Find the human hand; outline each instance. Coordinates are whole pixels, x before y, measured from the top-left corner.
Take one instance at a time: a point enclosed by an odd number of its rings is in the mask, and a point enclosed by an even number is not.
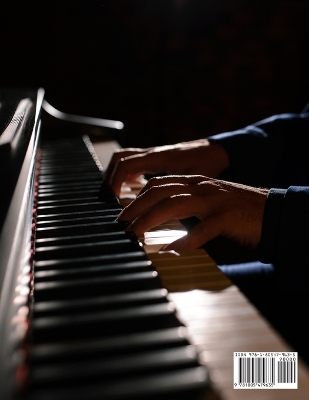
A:
[[[145,173],[152,174],[158,174],[162,173],[179,175],[184,174],[200,174],[212,177],[218,177],[229,165],[229,159],[227,154],[221,145],[215,142],[210,142],[206,139],[181,143],[173,145],[162,146],[144,149],[136,148],[121,149],[115,152],[106,171],[105,180],[112,188],[116,196],[119,196],[122,183],[125,182],[139,181]]]
[[[198,248],[210,240],[218,236],[223,236],[231,239],[240,244],[256,247],[260,240],[265,203],[267,197],[268,189],[256,188],[197,175],[188,176],[171,176],[152,178],[139,194],[135,200],[120,213],[118,220],[130,222],[128,229],[134,231],[138,237],[153,227],[157,226],[170,219],[183,219],[193,216],[198,217],[201,221],[184,237],[164,247],[164,250],[188,250]]]

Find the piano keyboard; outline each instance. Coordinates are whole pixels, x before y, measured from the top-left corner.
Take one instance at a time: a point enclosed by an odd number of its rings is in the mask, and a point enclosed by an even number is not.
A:
[[[100,162],[91,156],[81,139],[43,143],[36,209],[36,228],[34,274],[34,300],[32,310],[30,343],[27,350],[29,369],[20,372],[20,376],[27,376],[26,391],[28,400],[141,399],[195,399],[202,395],[207,399],[218,399],[211,387],[207,367],[199,362],[198,354],[188,339],[185,328],[176,315],[175,305],[169,299],[167,290],[163,287],[157,272],[138,241],[133,234],[124,232],[125,225],[114,221],[121,209],[117,200],[107,187],[101,187]]]
[[[196,345],[202,362],[208,369],[212,385],[222,400],[284,400],[303,400],[308,398],[309,390],[309,368],[300,358],[298,362],[298,390],[283,390],[285,389],[267,390],[234,390],[233,385],[233,351],[266,352],[287,352],[294,351],[290,347],[228,278],[221,271],[214,262],[204,250],[198,250],[177,255],[165,252],[161,254],[159,251],[162,246],[182,235],[178,232],[184,228],[174,220],[162,225],[145,234],[145,238],[140,238],[144,243],[144,248],[159,273],[164,286],[169,290],[169,297],[176,306],[178,316],[187,327],[191,341]],[[105,169],[113,152],[118,148],[117,143],[110,141],[93,145]],[[125,187],[120,196],[120,201],[125,205],[132,201],[138,191],[135,187]]]

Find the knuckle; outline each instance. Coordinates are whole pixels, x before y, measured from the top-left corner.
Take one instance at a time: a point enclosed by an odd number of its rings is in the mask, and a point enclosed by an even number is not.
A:
[[[164,203],[166,207],[174,209],[175,211],[176,212],[184,207],[184,201],[186,196],[187,198],[187,195],[170,195],[172,196],[168,196],[164,201]]]
[[[119,158],[116,162],[115,169],[120,170],[121,170],[126,167],[127,163],[127,159],[124,157]]]
[[[193,235],[189,233],[183,238],[185,244],[187,245],[185,246],[191,247],[193,246],[195,242],[194,239]]]
[[[159,180],[162,180],[161,177],[154,177],[150,178],[147,184],[147,186],[151,187],[149,188],[156,187],[162,182]]]
[[[148,196],[153,197],[158,197],[156,196],[160,194],[160,187],[158,186],[151,186],[147,188],[146,192]]]

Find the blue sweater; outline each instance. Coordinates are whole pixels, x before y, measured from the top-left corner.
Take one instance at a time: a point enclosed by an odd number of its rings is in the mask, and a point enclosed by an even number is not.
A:
[[[271,189],[267,198],[264,216],[261,241],[259,246],[261,262],[274,264],[275,268],[280,269],[280,275],[288,280],[291,275],[291,268],[296,272],[297,280],[305,279],[309,283],[309,142],[309,113],[306,109],[301,114],[285,114],[274,116],[258,122],[238,131],[224,133],[208,138],[217,141],[225,148],[230,158],[230,167],[225,178],[232,181],[254,186],[262,187]]]

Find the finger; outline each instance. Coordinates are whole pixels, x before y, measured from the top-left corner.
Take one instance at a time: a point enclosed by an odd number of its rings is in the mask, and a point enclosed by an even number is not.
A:
[[[172,196],[182,194],[190,194],[188,189],[186,189],[186,186],[181,184],[172,183],[167,185],[157,186],[150,187],[147,191],[137,196],[135,200],[133,201],[119,214],[118,219],[120,221],[132,222],[140,215],[153,206],[163,200]]]
[[[163,247],[163,251],[183,251],[196,249],[201,247],[209,241],[221,235],[224,230],[224,217],[219,214],[214,214],[204,219],[204,220],[199,223],[185,236]]]
[[[127,177],[131,175],[139,175],[149,173],[160,173],[164,172],[164,167],[163,169],[164,162],[162,162],[162,153],[151,152],[147,153],[138,154],[124,158],[121,158],[116,164],[112,175],[109,182],[116,196],[119,195],[122,183],[126,181]]]
[[[142,189],[134,201],[125,208],[118,216],[118,220],[123,221],[131,222],[147,209],[166,198],[177,195],[186,194],[205,194],[205,186],[200,186],[195,184],[202,182],[205,177],[199,176],[171,176],[167,177],[152,178],[147,184],[144,189]]]
[[[158,186],[162,187],[161,186],[173,184],[191,185],[199,183],[207,179],[206,177],[199,175],[167,175],[169,176],[157,177],[151,178],[147,183],[141,190],[138,195],[139,196],[153,187]]]
[[[120,149],[114,152],[114,153],[105,172],[104,176],[104,180],[108,183],[111,177],[114,170],[115,166],[120,159],[123,158],[137,154],[139,154],[143,153],[147,151],[147,149],[133,148],[128,148],[126,149]]]
[[[192,216],[199,216],[208,214],[208,205],[204,200],[203,196],[187,194],[180,194],[178,195],[174,195],[164,199],[147,209],[134,220],[129,227],[129,229],[134,231],[138,237],[141,237],[146,231],[165,222],[170,219],[183,219]]]

